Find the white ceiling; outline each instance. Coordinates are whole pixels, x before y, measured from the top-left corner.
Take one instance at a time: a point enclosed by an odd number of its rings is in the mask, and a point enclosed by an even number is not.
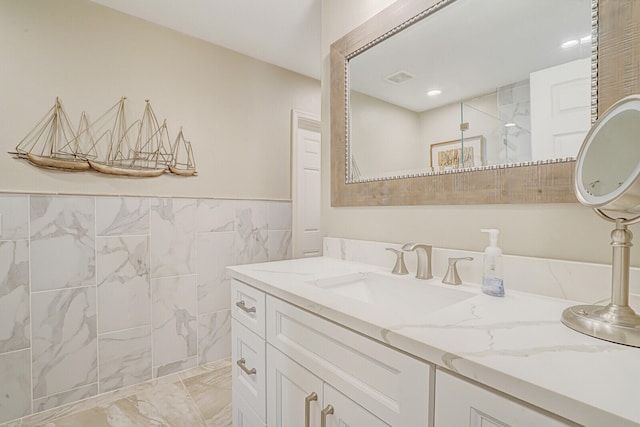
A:
[[[421,111],[474,95],[490,92],[500,85],[526,78],[531,71],[589,55],[590,47],[586,46],[568,51],[559,48],[558,44],[567,39],[588,34],[590,27],[590,0],[482,0],[467,0],[454,3],[407,31],[390,39],[352,61],[350,83],[354,89],[417,111]],[[321,0],[146,0],[90,0],[96,3],[299,73],[318,79],[321,75]],[[385,76],[403,70],[418,77],[405,84],[397,86],[384,81]],[[430,99],[423,94],[433,86],[444,90],[442,96]],[[410,33],[419,32],[420,47],[408,48]],[[375,50],[382,55],[368,55]]]
[[[152,0],[90,0],[96,3],[241,53],[284,68],[318,79],[321,75],[321,0]]]
[[[587,43],[568,49],[560,48],[562,42],[591,34],[591,0],[461,0],[447,6],[438,12],[355,57],[350,63],[350,88],[400,106],[419,112],[493,92],[500,86],[528,79],[531,72],[581,58],[590,57],[592,44]],[[414,78],[398,85],[390,83],[384,78],[399,71],[411,74]],[[435,97],[426,97],[426,91],[439,88],[443,93]]]

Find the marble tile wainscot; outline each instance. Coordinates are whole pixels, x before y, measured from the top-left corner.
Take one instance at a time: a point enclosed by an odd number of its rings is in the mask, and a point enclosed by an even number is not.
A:
[[[0,193],[1,228],[0,233],[0,424],[49,409],[230,357],[230,282],[225,273],[226,265],[286,259],[291,257],[291,203],[286,201],[47,195]]]

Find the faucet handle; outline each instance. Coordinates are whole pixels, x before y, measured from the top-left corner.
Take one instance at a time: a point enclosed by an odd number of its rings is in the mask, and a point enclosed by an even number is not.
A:
[[[395,264],[392,271],[393,274],[403,275],[408,274],[408,270],[405,264],[404,259],[404,250],[399,250],[392,248],[386,248],[387,251],[393,252],[397,256]]]
[[[458,261],[471,261],[475,258],[469,257],[462,257],[458,258],[448,258],[448,269],[442,281],[445,284],[458,285],[462,283],[461,279],[458,273],[456,265]]]

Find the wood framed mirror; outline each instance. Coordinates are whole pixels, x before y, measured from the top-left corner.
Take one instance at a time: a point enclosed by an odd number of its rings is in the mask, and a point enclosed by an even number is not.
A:
[[[347,123],[348,119],[347,98],[348,59],[356,52],[364,50],[420,20],[437,13],[439,9],[456,0],[400,0],[336,42],[331,47],[331,188],[332,206],[417,205],[495,204],[518,203],[559,203],[576,201],[572,187],[574,161],[563,159],[495,165],[487,167],[466,169],[422,176],[407,175],[390,179],[376,179],[360,182],[349,178],[348,171]],[[592,61],[592,81],[591,96],[598,101],[591,105],[593,118],[618,99],[638,90],[638,62],[638,43],[633,44],[640,11],[631,0],[593,0],[591,18],[594,55]],[[633,56],[627,55],[632,50]]]

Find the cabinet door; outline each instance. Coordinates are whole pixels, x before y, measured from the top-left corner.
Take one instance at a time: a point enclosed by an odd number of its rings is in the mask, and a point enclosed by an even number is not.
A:
[[[326,418],[326,427],[342,427],[346,426],[355,427],[389,427],[389,424],[387,424],[329,385],[325,383],[324,388],[323,410],[326,414],[320,414]]]
[[[265,360],[265,342],[259,337],[234,319],[232,319],[232,385],[234,394],[242,397],[245,401],[263,421],[265,418],[265,388],[266,374],[265,369],[266,365]]]
[[[268,426],[273,427],[320,427],[320,407],[322,400],[322,381],[314,375],[270,345],[268,343],[267,348],[267,406]],[[308,409],[309,413],[309,425],[305,424],[305,413]]]
[[[234,393],[233,396],[233,427],[265,427],[265,423],[259,418],[243,398]]]
[[[267,342],[338,390],[388,424],[401,427],[427,427],[432,413],[430,399],[433,383],[433,366],[392,349],[380,343],[337,325],[276,298],[267,296]]]
[[[436,376],[435,409],[435,427],[462,427],[466,426],[473,427],[565,427],[570,425],[540,411],[540,412],[519,402],[500,395],[482,387],[468,382],[441,370],[437,370]]]

